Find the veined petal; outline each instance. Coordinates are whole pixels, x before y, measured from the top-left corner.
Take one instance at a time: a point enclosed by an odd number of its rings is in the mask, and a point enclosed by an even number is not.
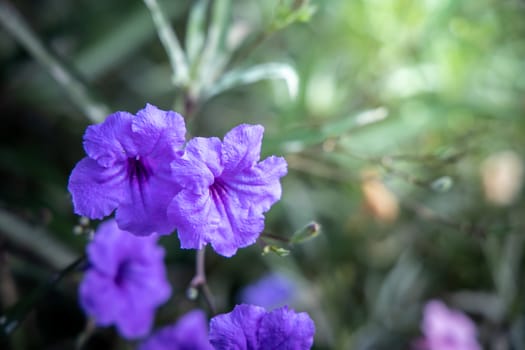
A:
[[[286,306],[267,313],[261,320],[257,334],[259,349],[272,349],[295,350],[307,350],[312,347],[315,330],[314,323],[307,313],[295,313],[294,310],[288,309]]]
[[[133,140],[141,156],[157,157],[167,153],[171,153],[179,149],[184,145],[186,129],[183,117],[177,113],[172,111],[164,111],[148,103],[143,109],[137,112],[137,116],[133,118],[131,128],[133,132]]]
[[[84,148],[88,156],[98,162],[98,164],[104,167],[112,167],[116,162],[125,160],[127,157],[137,155],[137,150],[133,140],[131,127],[134,116],[126,112],[117,112],[107,117],[103,123],[89,126],[86,131],[84,137]]]
[[[116,213],[116,219],[120,229],[125,230],[137,235],[148,235],[154,232],[161,234],[170,234],[175,228],[167,214],[167,209],[172,199],[179,190],[178,186],[154,174],[146,180],[137,179],[128,181],[126,185],[128,193],[124,201],[120,203]]]
[[[260,321],[266,312],[262,307],[251,305],[237,305],[232,312],[225,314],[218,315],[210,320],[210,330],[209,337],[210,341],[216,350],[256,350],[263,349],[258,347],[256,334]],[[276,348],[267,348],[271,350]]]
[[[221,151],[222,145],[220,139],[214,137],[210,138],[196,137],[191,140],[188,143],[185,151],[188,156],[188,158],[204,163],[211,173],[216,177],[222,173],[223,169],[221,162]]]
[[[254,165],[259,160],[262,141],[264,130],[263,126],[259,125],[253,125],[241,124],[230,131],[225,135],[221,151],[223,164],[225,173],[234,173]]]
[[[253,206],[262,212],[268,211],[271,206],[281,198],[281,189],[280,178],[287,174],[287,164],[284,158],[280,157],[271,156],[260,162],[252,167],[237,173],[224,174],[222,177],[224,180],[229,193],[236,196],[243,207]]]
[[[198,194],[207,193],[209,187],[214,181],[214,177],[209,168],[204,163],[186,155],[185,155],[172,161],[171,166],[171,175],[173,179],[180,187]]]
[[[110,214],[126,196],[125,188],[126,178],[126,171],[124,166],[117,164],[110,168],[101,167],[95,160],[86,157],[79,162],[75,167],[72,172],[69,180],[68,189],[72,196],[75,213],[86,216],[93,219],[100,219]]]
[[[213,204],[208,191],[202,194],[197,194],[192,191],[186,190],[181,190],[174,198],[168,209],[168,214],[172,219],[176,227],[181,244],[181,248],[188,249],[201,249],[205,244],[209,242],[209,237],[215,232],[220,221],[220,219]]]
[[[212,199],[214,210],[220,218],[220,223],[215,232],[209,234],[210,242],[217,253],[229,257],[235,254],[238,248],[247,246],[254,243],[264,228],[264,217],[260,211],[254,210],[250,206],[246,207],[242,206],[237,197],[228,187],[217,180],[210,189],[210,195]]]

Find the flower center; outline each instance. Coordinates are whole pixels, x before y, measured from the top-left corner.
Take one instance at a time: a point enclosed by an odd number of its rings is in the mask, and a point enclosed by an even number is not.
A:
[[[210,191],[212,196],[215,200],[217,203],[217,200],[222,201],[226,195],[227,189],[226,189],[224,184],[219,178],[215,178],[214,182],[210,187]]]
[[[131,182],[135,180],[142,183],[147,181],[151,175],[151,169],[147,165],[144,159],[141,159],[140,156],[128,158],[127,163],[127,167],[128,177]]]
[[[118,287],[122,288],[125,282],[126,283],[128,279],[129,281],[130,267],[130,262],[128,261],[123,261],[118,267],[117,272],[114,278],[114,282]]]

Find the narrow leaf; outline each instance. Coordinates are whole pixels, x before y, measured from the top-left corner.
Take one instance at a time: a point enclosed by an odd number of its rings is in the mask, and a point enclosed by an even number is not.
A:
[[[198,0],[192,8],[190,13],[189,20],[187,27],[186,41],[186,50],[190,66],[193,66],[197,60],[203,49],[206,37],[205,32],[206,9],[210,0]]]
[[[294,98],[297,96],[298,90],[299,79],[295,69],[288,64],[282,63],[267,63],[244,69],[233,70],[223,75],[222,78],[204,93],[204,98],[208,99],[227,90],[240,86],[254,83],[262,80],[273,79],[283,79],[287,85],[288,90],[291,97]]]
[[[185,54],[181,47],[178,39],[173,29],[168,22],[164,14],[157,1],[158,0],[144,0],[144,2],[150,11],[160,39],[162,44],[163,45],[168,56],[173,70],[173,83],[176,85],[182,85],[187,83],[189,78],[189,70]]]

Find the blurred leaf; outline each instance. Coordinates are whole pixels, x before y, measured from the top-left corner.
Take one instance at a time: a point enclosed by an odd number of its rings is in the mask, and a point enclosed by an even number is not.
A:
[[[88,81],[92,81],[124,61],[125,61],[149,39],[155,34],[155,27],[151,20],[151,16],[148,11],[141,7],[140,9],[126,13],[121,13],[118,20],[90,45],[82,48],[74,60],[75,65]],[[168,20],[180,15],[186,8],[179,3],[163,0],[161,4],[165,15]]]
[[[449,191],[452,187],[454,183],[452,178],[449,176],[443,176],[433,181],[430,186],[431,186],[432,190],[436,191],[437,192],[445,192]]]
[[[196,89],[199,94],[202,90],[206,90],[210,85],[214,85],[215,80],[220,76],[224,68],[229,57],[229,53],[226,52],[226,37],[230,25],[231,11],[231,0],[215,0],[213,5],[211,21],[209,27],[205,45],[202,54],[201,61],[199,67],[199,75]]]
[[[86,262],[86,256],[82,256],[52,277],[49,281],[41,285],[29,295],[10,308],[2,315],[0,315],[0,338],[10,335],[15,330],[19,327],[22,322],[34,308],[37,304],[41,302],[52,289],[64,278],[71,273],[75,271]]]
[[[366,110],[354,115],[344,118],[331,121],[327,121],[322,127],[322,132],[326,137],[330,137],[339,136],[344,134],[355,129],[368,125],[372,124],[377,123],[387,118],[388,114],[388,110],[384,107],[380,107],[374,109]]]
[[[193,6],[190,13],[186,36],[186,50],[189,63],[192,69],[194,69],[199,56],[203,49],[206,37],[205,32],[206,9],[210,0],[198,0]]]
[[[73,104],[82,111],[85,116],[95,123],[101,122],[109,112],[108,107],[103,103],[97,100],[92,92],[77,75],[77,74],[49,49],[46,46],[32,29],[26,20],[18,11],[18,10],[7,2],[0,2],[0,22],[19,43],[24,46],[37,61],[48,70],[48,72],[53,78],[63,89]]]
[[[270,26],[270,31],[275,31],[280,30],[288,26],[297,22],[308,22],[317,10],[316,6],[310,4],[308,0],[280,0],[275,10],[275,16]]]
[[[265,63],[245,69],[241,69],[233,70],[225,74],[221,78],[216,84],[206,91],[204,95],[205,99],[208,99],[227,90],[244,85],[251,84],[262,80],[273,79],[283,79],[287,85],[290,96],[293,98],[297,97],[299,78],[295,70],[289,64],[281,63]]]
[[[172,80],[175,85],[184,85],[188,83],[189,75],[189,70],[186,56],[180,45],[179,41],[176,34],[167,19],[163,10],[158,4],[157,0],[144,0],[144,2],[150,11],[160,40],[170,60],[173,71],[173,75]]]

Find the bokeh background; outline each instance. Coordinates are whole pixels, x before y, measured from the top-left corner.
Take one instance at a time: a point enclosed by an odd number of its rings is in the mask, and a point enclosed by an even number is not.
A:
[[[163,12],[174,29],[189,60],[186,79],[178,68],[175,77],[147,6],[142,1],[1,0],[0,5],[0,301],[3,313],[22,302],[30,302],[20,327],[2,340],[2,349],[70,349],[81,341],[86,349],[132,349],[113,329],[86,330],[86,322],[75,295],[81,272],[72,273],[50,287],[42,298],[31,298],[32,293],[82,253],[89,236],[73,211],[66,185],[70,171],[83,156],[82,137],[85,127],[115,110],[135,112],[149,102],[163,109],[175,109],[186,116],[192,136],[220,136],[239,123],[259,123],[265,126],[264,156],[275,154],[286,157],[290,172],[283,180],[283,199],[268,212],[265,234],[287,237],[314,220],[322,226],[319,236],[296,245],[265,239],[228,259],[207,251],[207,278],[220,312],[227,312],[238,302],[243,288],[271,272],[283,273],[296,287],[288,303],[299,311],[308,311],[316,323],[315,349],[407,349],[420,335],[421,307],[429,299],[439,299],[469,315],[478,324],[479,338],[485,349],[525,349],[525,284],[523,264],[525,204],[522,187],[525,145],[525,2],[518,0],[486,0],[472,1],[438,0],[222,1],[159,1]],[[181,251],[175,234],[161,239],[169,254],[166,260],[174,290],[172,300],[158,312],[157,325],[170,323],[187,310],[207,304],[186,298],[186,290],[194,272],[194,251]],[[262,254],[266,243],[291,251],[289,255],[274,253]]]

